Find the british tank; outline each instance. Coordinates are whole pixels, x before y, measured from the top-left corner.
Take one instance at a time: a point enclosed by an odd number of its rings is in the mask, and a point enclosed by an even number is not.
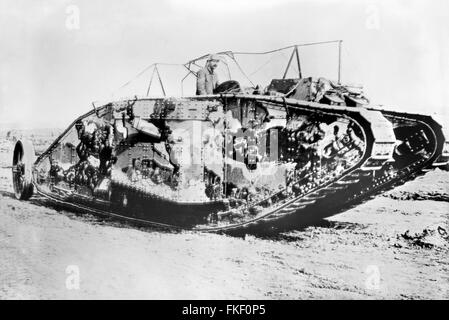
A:
[[[36,157],[32,145],[26,141],[17,141],[13,156],[13,184],[16,197],[24,201],[37,194],[65,207],[161,228],[217,232],[223,231],[284,230],[338,213],[342,208],[362,202],[374,194],[401,184],[434,167],[447,168],[449,153],[448,133],[440,121],[431,116],[385,110],[371,105],[361,86],[345,85],[340,80],[340,54],[338,60],[338,80],[302,75],[299,50],[302,44],[279,49],[292,51],[283,77],[274,78],[263,86],[242,86],[240,82],[232,79],[225,81],[210,95],[167,97],[157,64],[152,65],[153,71],[146,95],[120,99],[96,105],[88,112],[77,119],[41,154]],[[199,66],[209,55],[205,55],[182,64],[187,76],[195,79]],[[216,54],[234,63],[243,74],[243,69],[238,63],[239,52],[224,51]],[[158,78],[164,96],[152,97],[148,94],[154,77]],[[297,74],[288,77],[288,70],[295,67]],[[335,41],[340,50],[343,42]],[[229,63],[224,63],[229,73]]]

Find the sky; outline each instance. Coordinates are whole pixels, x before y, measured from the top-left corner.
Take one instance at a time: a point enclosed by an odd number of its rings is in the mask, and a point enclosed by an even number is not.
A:
[[[343,39],[342,82],[363,84],[366,93],[374,104],[380,104],[389,109],[411,112],[448,114],[449,90],[449,0],[219,0],[175,0],[159,1],[137,0],[128,1],[114,0],[103,1],[97,0],[0,0],[0,126],[31,128],[54,127],[65,128],[76,118],[92,108],[92,102],[118,99],[122,93],[117,89],[153,62],[180,63],[207,53],[229,50],[236,51],[264,51],[299,43]],[[302,65],[308,76],[324,76],[335,77],[335,67],[327,75],[322,69],[335,63],[335,47],[323,47],[323,52],[301,50]],[[143,95],[151,75],[148,71],[137,79],[139,95]]]

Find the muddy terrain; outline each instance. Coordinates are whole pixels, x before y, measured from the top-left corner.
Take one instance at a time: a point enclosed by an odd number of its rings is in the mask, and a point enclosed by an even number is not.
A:
[[[0,132],[0,299],[98,299],[102,298],[147,299],[449,299],[449,172],[438,170],[431,171],[404,185],[312,226],[271,237],[248,235],[240,238],[222,235],[186,232],[172,233],[133,227],[117,222],[61,210],[45,204],[43,200],[35,197],[30,201],[18,201],[13,197],[11,181],[11,149],[15,138],[24,135],[29,137],[40,152],[55,138],[55,130]]]

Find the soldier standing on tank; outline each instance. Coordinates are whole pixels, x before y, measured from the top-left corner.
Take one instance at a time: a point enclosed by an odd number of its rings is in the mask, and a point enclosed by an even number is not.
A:
[[[197,76],[197,86],[196,95],[204,95],[213,94],[215,89],[219,84],[218,75],[214,72],[218,65],[219,59],[218,55],[210,55],[208,59],[204,68],[198,71]]]

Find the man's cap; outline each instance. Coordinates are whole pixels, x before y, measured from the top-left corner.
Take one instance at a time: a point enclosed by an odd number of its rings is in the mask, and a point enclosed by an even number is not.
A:
[[[208,61],[214,60],[219,61],[221,60],[220,56],[219,56],[215,54],[211,54],[211,56],[210,54],[207,60]]]

